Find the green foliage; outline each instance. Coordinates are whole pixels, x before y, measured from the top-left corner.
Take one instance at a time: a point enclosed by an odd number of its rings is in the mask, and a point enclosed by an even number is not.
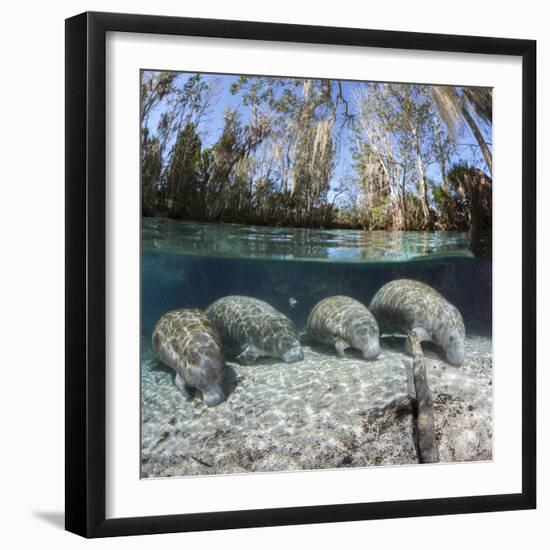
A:
[[[462,226],[473,232],[483,231],[491,228],[492,220],[492,179],[479,169],[464,163],[457,163],[450,170],[448,176],[451,188],[453,202],[451,206],[453,214],[462,216]]]
[[[141,116],[142,126],[146,121],[151,111],[160,101],[173,92],[173,84],[176,77],[176,73],[168,72],[161,72],[143,71],[141,81]]]
[[[439,214],[438,218],[437,227],[441,229],[470,230],[474,232],[490,229],[491,225],[492,199],[492,180],[480,170],[463,162],[453,164],[447,175],[448,189],[438,187],[434,189],[434,203]]]
[[[158,191],[158,183],[160,179],[162,166],[160,150],[158,139],[154,138],[148,139],[146,134],[142,148],[141,173],[142,205],[142,215],[147,216],[154,214]]]
[[[170,216],[179,218],[184,217],[193,217],[200,213],[198,175],[198,170],[201,157],[201,142],[193,125],[189,122],[177,137],[165,175],[165,189],[166,205]]]

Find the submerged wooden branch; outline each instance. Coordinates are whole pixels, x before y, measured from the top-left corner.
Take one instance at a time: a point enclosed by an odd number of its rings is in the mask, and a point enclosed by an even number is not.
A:
[[[438,450],[435,438],[435,433],[433,407],[433,402],[427,381],[424,355],[418,337],[414,331],[409,331],[408,336],[410,343],[413,356],[413,375],[416,398],[416,421],[417,441],[420,463],[430,463],[439,462]]]

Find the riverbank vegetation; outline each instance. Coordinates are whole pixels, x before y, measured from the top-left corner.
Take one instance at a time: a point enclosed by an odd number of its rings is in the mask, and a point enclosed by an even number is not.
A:
[[[207,221],[303,227],[384,229],[399,230],[489,230],[491,225],[492,169],[492,90],[483,88],[264,77],[248,77],[143,71],[141,87],[141,178],[143,215]]]

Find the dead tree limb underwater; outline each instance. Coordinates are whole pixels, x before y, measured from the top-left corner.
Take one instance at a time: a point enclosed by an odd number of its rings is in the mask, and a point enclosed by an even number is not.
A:
[[[432,397],[427,383],[424,354],[417,336],[414,331],[408,331],[408,337],[410,342],[413,359],[413,375],[416,398],[416,421],[417,443],[419,455],[419,459],[421,463],[432,463],[439,462],[438,451],[435,436],[433,405]]]

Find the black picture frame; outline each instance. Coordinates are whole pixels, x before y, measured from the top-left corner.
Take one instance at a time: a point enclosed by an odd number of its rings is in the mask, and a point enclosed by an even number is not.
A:
[[[536,507],[536,125],[536,41],[525,40],[281,24],[105,13],[84,13],[66,20],[66,426],[66,530],[87,537],[97,537],[331,522],[528,509]],[[347,45],[427,51],[493,54],[519,57],[522,61],[523,94],[522,147],[522,285],[522,492],[511,494],[317,506],[107,519],[105,514],[106,400],[106,202],[105,149],[106,35],[107,31],[228,38],[336,45]]]

